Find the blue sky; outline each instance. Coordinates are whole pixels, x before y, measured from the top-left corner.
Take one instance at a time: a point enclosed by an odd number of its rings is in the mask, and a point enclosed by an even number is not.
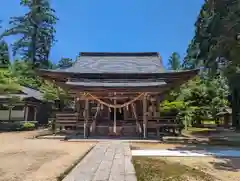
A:
[[[62,57],[67,57],[75,59],[79,52],[89,51],[106,52],[140,52],[155,51],[159,52],[162,57],[165,64],[168,58],[174,50],[178,52],[183,58],[188,45],[194,34],[194,23],[204,0],[70,0],[52,0],[53,7],[56,11],[59,20],[56,26],[56,37],[58,41],[53,47],[50,59],[55,62]],[[3,3],[4,7],[0,12],[0,19],[4,21],[2,26],[7,27],[8,17],[22,15],[26,11],[19,4],[19,0],[5,0]],[[9,43],[13,42],[16,37],[6,38]]]

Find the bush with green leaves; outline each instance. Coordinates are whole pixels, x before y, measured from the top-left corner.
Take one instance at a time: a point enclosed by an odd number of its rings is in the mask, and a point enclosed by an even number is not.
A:
[[[22,125],[22,130],[24,131],[28,131],[33,130],[37,127],[36,126],[34,123],[28,122],[24,122]]]
[[[182,101],[173,101],[171,102],[167,101],[163,101],[160,105],[160,114],[163,116],[176,116],[179,112],[185,108],[185,103]]]
[[[0,130],[5,131],[30,131],[36,129],[36,124],[33,122],[26,122],[18,121],[16,122],[0,122]]]

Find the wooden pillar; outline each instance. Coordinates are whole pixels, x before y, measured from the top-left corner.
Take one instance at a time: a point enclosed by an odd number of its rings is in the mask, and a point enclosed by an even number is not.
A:
[[[27,106],[26,105],[25,110],[24,116],[25,115],[24,121],[28,121],[28,119],[29,107]]]
[[[143,137],[146,138],[147,136],[147,97],[148,96],[144,95],[143,100]]]
[[[89,107],[88,99],[86,97],[85,102],[85,113],[84,117],[85,115],[84,124],[84,137],[85,139],[87,135],[86,130],[88,122],[89,111],[88,107]]]
[[[136,112],[136,108],[133,102],[132,105],[131,103],[133,113],[136,121],[136,128],[137,132],[140,132],[139,129],[138,117]]]
[[[11,105],[9,108],[9,113],[8,120],[10,121],[12,116],[10,115],[12,115],[12,111],[13,107]]]
[[[97,109],[95,114],[92,126],[92,133],[94,133],[95,135],[96,129],[96,125],[97,117],[100,112],[101,106],[99,102],[97,105]]]
[[[116,109],[114,106],[114,127],[113,130],[115,134],[116,132]],[[114,97],[115,95],[114,101],[114,105],[116,105],[116,92],[114,92]]]
[[[26,103],[24,106],[24,111],[23,109],[24,113],[24,122],[26,118]]]
[[[37,107],[34,107],[34,121],[38,120],[37,119]]]

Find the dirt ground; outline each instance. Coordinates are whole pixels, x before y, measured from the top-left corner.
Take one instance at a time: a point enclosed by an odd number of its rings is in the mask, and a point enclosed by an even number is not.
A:
[[[177,162],[193,168],[198,169],[212,175],[217,179],[224,181],[231,180],[236,180],[236,181],[240,180],[240,158],[226,158],[206,157],[160,157],[158,158],[166,161]],[[170,144],[154,143],[132,143],[131,145],[136,148],[147,149],[169,149],[185,147],[187,146],[185,145]]]
[[[59,176],[90,149],[96,143],[92,142],[73,143],[56,140],[51,140],[29,139],[38,133],[34,131],[33,132],[11,133],[0,133],[0,181],[56,181],[58,176]]]
[[[212,175],[216,178],[223,181],[232,180],[236,180],[236,181],[240,180],[240,158],[224,158],[204,157],[204,158],[198,157],[166,157],[160,159],[176,162],[186,165],[193,168],[198,169]]]

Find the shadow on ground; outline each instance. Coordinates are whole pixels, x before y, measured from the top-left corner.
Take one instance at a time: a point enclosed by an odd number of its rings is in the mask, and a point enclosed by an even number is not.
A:
[[[223,151],[224,152],[231,152],[234,156],[234,154],[239,155],[240,149],[240,142],[235,142],[219,140],[210,140],[212,139],[201,141],[194,139],[185,139],[181,140],[179,139],[175,139],[171,139],[162,141],[161,144],[177,145],[172,148],[168,148],[168,150],[184,152],[189,151],[199,153],[215,153]],[[221,156],[221,157],[212,155],[210,156],[216,159],[208,162],[208,163],[212,165],[214,169],[221,171],[222,170],[226,171],[239,172],[240,174],[240,157],[231,157]],[[131,149],[144,149],[144,147],[133,147],[132,145]],[[151,149],[151,147],[146,147],[147,149]],[[158,149],[160,148],[156,148],[154,149]],[[201,158],[204,159],[205,157]]]

